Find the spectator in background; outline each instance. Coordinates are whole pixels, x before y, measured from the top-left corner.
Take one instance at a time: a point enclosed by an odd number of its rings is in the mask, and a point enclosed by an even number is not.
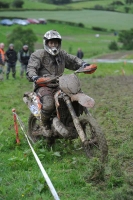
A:
[[[5,54],[4,47],[4,43],[0,43],[0,80],[3,80],[4,69],[5,61]]]
[[[117,36],[118,34],[115,30],[114,32],[114,36]]]
[[[15,80],[16,71],[16,67],[17,57],[17,53],[14,49],[14,45],[12,44],[10,44],[8,50],[6,52],[6,59],[7,65],[6,78],[8,79],[9,78],[9,74],[12,69],[12,76]]]
[[[80,48],[78,48],[77,55],[78,58],[82,59],[84,55],[84,54]]]
[[[28,45],[24,45],[22,49],[22,51],[21,49],[18,53],[18,60],[20,61],[21,65],[20,77],[23,78],[24,72],[26,74],[28,62],[30,57],[31,53],[29,50],[29,49]]]

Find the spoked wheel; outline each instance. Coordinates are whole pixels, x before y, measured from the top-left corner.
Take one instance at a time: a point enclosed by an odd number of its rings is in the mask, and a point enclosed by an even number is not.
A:
[[[36,117],[32,114],[29,116],[28,125],[28,136],[33,143],[37,142],[40,138],[40,135],[36,134],[39,132],[40,127],[39,122]]]
[[[96,157],[100,159],[103,163],[105,161],[108,153],[108,149],[107,142],[105,136],[102,131],[97,122],[91,115],[87,115],[87,119],[83,120],[81,120],[81,123],[84,131],[87,137],[87,139],[84,143],[83,145],[86,153],[89,158]]]

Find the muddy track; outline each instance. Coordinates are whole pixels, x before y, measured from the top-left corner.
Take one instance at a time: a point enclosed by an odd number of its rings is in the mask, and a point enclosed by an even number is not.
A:
[[[131,167],[130,163],[132,160],[133,153],[128,153],[133,151],[133,146],[132,148],[133,138],[133,75],[129,76],[120,76],[110,76],[102,78],[98,77],[96,78],[92,78],[81,80],[82,90],[91,97],[95,99],[95,107],[91,111],[93,115],[97,120],[100,124],[102,129],[106,136],[109,148],[109,154],[113,157],[118,158],[127,172],[133,172],[133,164]]]

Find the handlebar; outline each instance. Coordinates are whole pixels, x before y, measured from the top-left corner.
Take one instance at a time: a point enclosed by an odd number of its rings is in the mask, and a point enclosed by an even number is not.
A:
[[[85,67],[86,68],[82,67],[75,71],[75,73],[82,73],[89,74],[94,73],[97,68],[98,67],[94,64],[92,64],[87,66]]]
[[[40,77],[41,78],[37,79],[36,84],[39,86],[45,86],[50,83],[55,83],[56,85],[59,81],[59,77],[63,75],[62,74],[59,76],[54,76]],[[85,67],[80,67],[79,69],[74,72],[74,74],[78,73],[82,73],[89,74],[94,73],[97,68],[98,67],[94,64],[90,64],[92,65],[87,66],[84,68]]]

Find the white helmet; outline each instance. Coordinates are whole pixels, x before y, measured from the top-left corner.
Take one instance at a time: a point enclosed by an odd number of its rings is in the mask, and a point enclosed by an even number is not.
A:
[[[44,36],[43,41],[44,49],[50,54],[56,56],[59,52],[61,48],[61,41],[62,39],[60,34],[55,30],[51,30],[47,32],[46,32]],[[48,41],[53,39],[57,39],[59,44],[58,48],[55,47],[51,48],[48,46]]]

